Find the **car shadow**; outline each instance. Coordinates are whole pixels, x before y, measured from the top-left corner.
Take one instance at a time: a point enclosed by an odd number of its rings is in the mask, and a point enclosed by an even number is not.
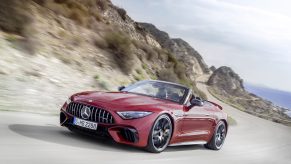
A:
[[[207,149],[202,145],[185,145],[181,146],[168,146],[165,150],[165,152],[171,152],[184,151],[188,151],[199,150],[203,150],[207,151]]]
[[[127,145],[119,144],[110,139],[98,138],[90,136],[84,135],[70,131],[65,128],[54,125],[41,126],[37,125],[19,124],[14,124],[7,126],[10,130],[20,135],[31,138],[48,142],[69,146],[81,148],[92,149],[96,149],[104,151],[119,151],[117,152],[124,151],[138,153],[149,153],[145,151],[145,150]],[[187,146],[175,146],[173,147],[169,146],[164,152],[186,151],[197,150],[201,150],[206,149],[200,145],[189,145]]]
[[[141,149],[125,145],[119,144],[110,139],[98,138],[93,137],[76,133],[70,131],[65,128],[53,125],[43,126],[34,125],[20,124],[11,124],[13,125],[9,125],[9,129],[14,132],[20,135],[31,138],[44,141],[63,145],[81,148],[93,149],[97,150],[96,149],[104,151],[125,151],[139,153],[147,153]]]

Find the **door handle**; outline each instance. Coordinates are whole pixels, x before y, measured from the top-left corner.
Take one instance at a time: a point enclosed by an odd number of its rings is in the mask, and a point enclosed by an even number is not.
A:
[[[210,116],[210,114],[204,114],[204,116]]]

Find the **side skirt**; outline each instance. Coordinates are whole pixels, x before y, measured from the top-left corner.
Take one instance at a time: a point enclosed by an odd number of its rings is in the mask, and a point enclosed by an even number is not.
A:
[[[181,142],[168,145],[169,146],[175,146],[190,145],[205,144],[208,142],[204,141],[189,141],[187,142]]]

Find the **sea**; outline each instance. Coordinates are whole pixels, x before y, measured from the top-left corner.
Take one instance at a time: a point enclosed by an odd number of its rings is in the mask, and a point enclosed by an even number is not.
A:
[[[288,110],[286,113],[287,115],[291,117],[291,92],[268,88],[269,87],[260,86],[248,83],[244,83],[244,86],[247,91],[272,102],[276,105],[285,108],[289,109]]]

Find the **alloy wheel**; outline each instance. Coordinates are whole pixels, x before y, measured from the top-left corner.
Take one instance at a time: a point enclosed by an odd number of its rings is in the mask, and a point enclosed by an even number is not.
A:
[[[226,130],[224,124],[222,124],[218,127],[215,137],[215,144],[217,148],[220,148],[222,146],[225,139],[226,134]]]
[[[154,147],[159,151],[160,151],[164,150],[167,146],[171,137],[172,132],[172,128],[171,121],[168,117],[160,117],[155,123],[153,128],[152,137],[152,142]]]

